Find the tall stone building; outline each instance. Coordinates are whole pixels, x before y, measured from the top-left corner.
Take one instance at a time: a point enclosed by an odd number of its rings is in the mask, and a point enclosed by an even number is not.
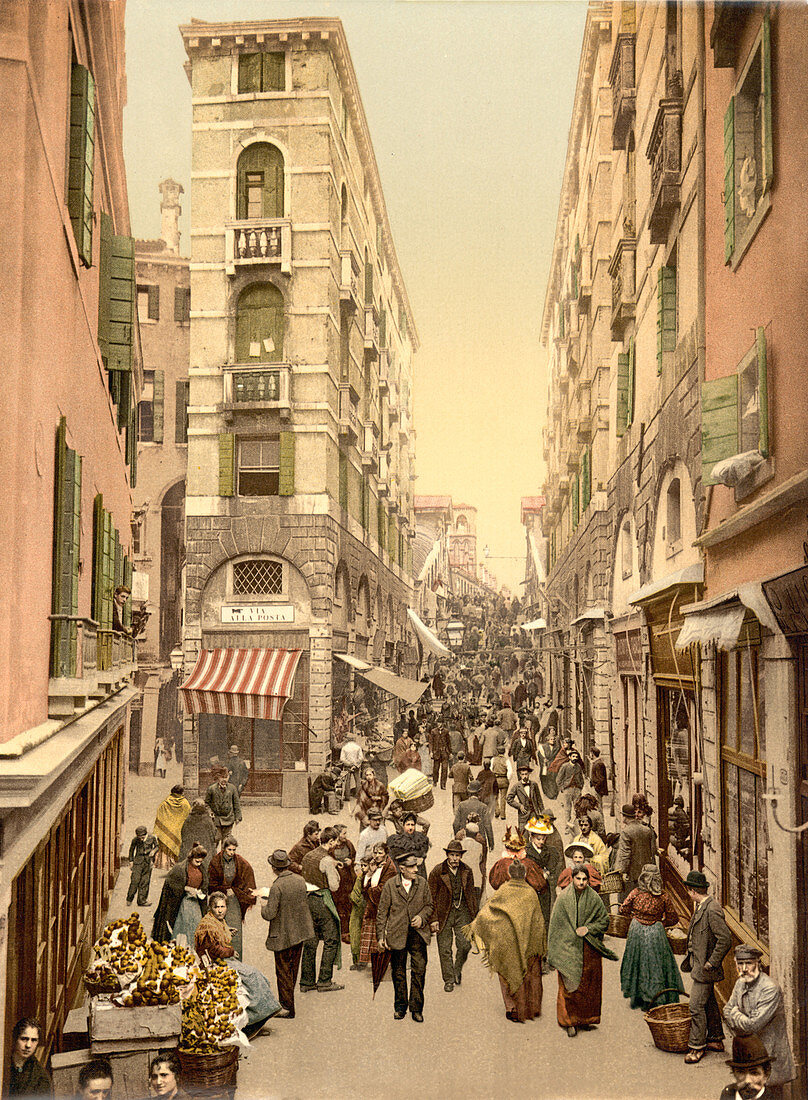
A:
[[[419,342],[397,258],[366,119],[342,25],[336,18],[229,23],[194,23],[181,27],[193,93],[191,289],[192,293],[186,527],[185,671],[196,668],[187,698],[195,713],[185,721],[184,776],[191,791],[209,783],[211,766],[234,744],[251,765],[248,793],[299,798],[300,774],[326,764],[333,699],[345,691],[343,653],[406,672],[416,671],[406,614],[411,595],[413,357]],[[221,684],[243,686],[250,680],[254,691],[219,692]],[[250,678],[257,651],[264,651],[259,672]]]
[[[136,695],[134,645],[127,634],[131,607],[113,608],[114,588],[131,582],[131,490],[136,478],[136,407],[142,382],[134,298],[134,260],[122,147],[123,108],[126,96],[123,5],[77,0],[39,4],[10,0],[0,7],[0,96],[4,109],[4,150],[0,165],[0,217],[3,227],[3,441],[0,450],[0,476],[5,500],[0,535],[0,933],[0,1011],[4,1027],[3,1058],[8,1060],[13,1025],[24,1015],[40,1021],[41,1056],[48,1057],[77,995],[119,869],[130,711]]]
[[[190,328],[190,259],[181,255],[179,223],[183,186],[170,178],[160,182],[161,236],[155,240],[135,240],[137,306],[143,352],[144,384],[139,404],[138,483],[134,496],[133,532],[136,594],[145,601],[150,615],[138,645],[139,671],[143,686],[142,707],[133,714],[130,757],[140,774],[153,774],[155,740],[159,736],[181,754],[182,730],[177,691],[178,675],[171,663],[171,652],[181,645],[185,554],[184,513],[186,487]]]

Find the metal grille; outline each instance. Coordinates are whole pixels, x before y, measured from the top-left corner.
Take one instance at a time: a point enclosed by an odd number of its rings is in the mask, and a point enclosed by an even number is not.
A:
[[[235,563],[233,571],[233,595],[280,595],[283,591],[283,568],[281,563],[273,561],[257,560],[249,560]]]

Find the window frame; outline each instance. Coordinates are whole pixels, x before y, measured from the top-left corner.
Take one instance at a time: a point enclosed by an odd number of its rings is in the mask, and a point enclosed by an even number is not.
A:
[[[290,57],[286,51],[276,50],[245,51],[235,57],[235,91],[238,96],[248,96],[286,93],[289,83],[289,74],[287,70]],[[274,70],[282,75],[282,87],[267,87],[267,70],[271,68],[263,62],[265,57],[283,58],[282,62]],[[257,87],[243,87],[247,82],[246,64],[241,64],[248,58],[257,58],[258,74]],[[242,78],[242,70],[246,70],[244,82]]]
[[[289,602],[289,585],[288,564],[281,559],[272,556],[255,554],[235,559],[229,563],[228,590],[228,598],[244,603]],[[236,591],[236,579],[237,567],[254,562],[276,565],[280,567],[280,590],[276,592],[249,593]]]
[[[235,487],[235,496],[251,499],[280,496],[281,466],[281,454],[280,435],[276,434],[259,437],[239,437],[236,442]],[[256,445],[260,447],[274,445],[277,449],[277,465],[261,465],[245,467],[242,458],[242,448],[246,445]],[[247,493],[242,491],[242,475],[243,471],[256,477],[262,474],[267,477],[275,477],[273,492]]]

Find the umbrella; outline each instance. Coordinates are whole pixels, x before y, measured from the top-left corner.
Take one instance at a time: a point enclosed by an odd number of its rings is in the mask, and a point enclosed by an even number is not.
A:
[[[375,999],[375,994],[388,969],[391,955],[389,950],[381,950],[380,952],[371,952],[371,966],[373,995],[372,999]]]

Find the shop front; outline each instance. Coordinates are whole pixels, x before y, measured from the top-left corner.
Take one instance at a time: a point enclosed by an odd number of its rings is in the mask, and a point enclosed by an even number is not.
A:
[[[644,709],[642,672],[644,664],[641,614],[632,614],[612,620],[611,627],[614,645],[617,680],[617,698],[612,697],[612,717],[617,716],[617,736],[612,738],[611,753],[615,771],[615,781],[620,802],[630,801],[632,794],[645,787],[646,764],[646,725]]]

